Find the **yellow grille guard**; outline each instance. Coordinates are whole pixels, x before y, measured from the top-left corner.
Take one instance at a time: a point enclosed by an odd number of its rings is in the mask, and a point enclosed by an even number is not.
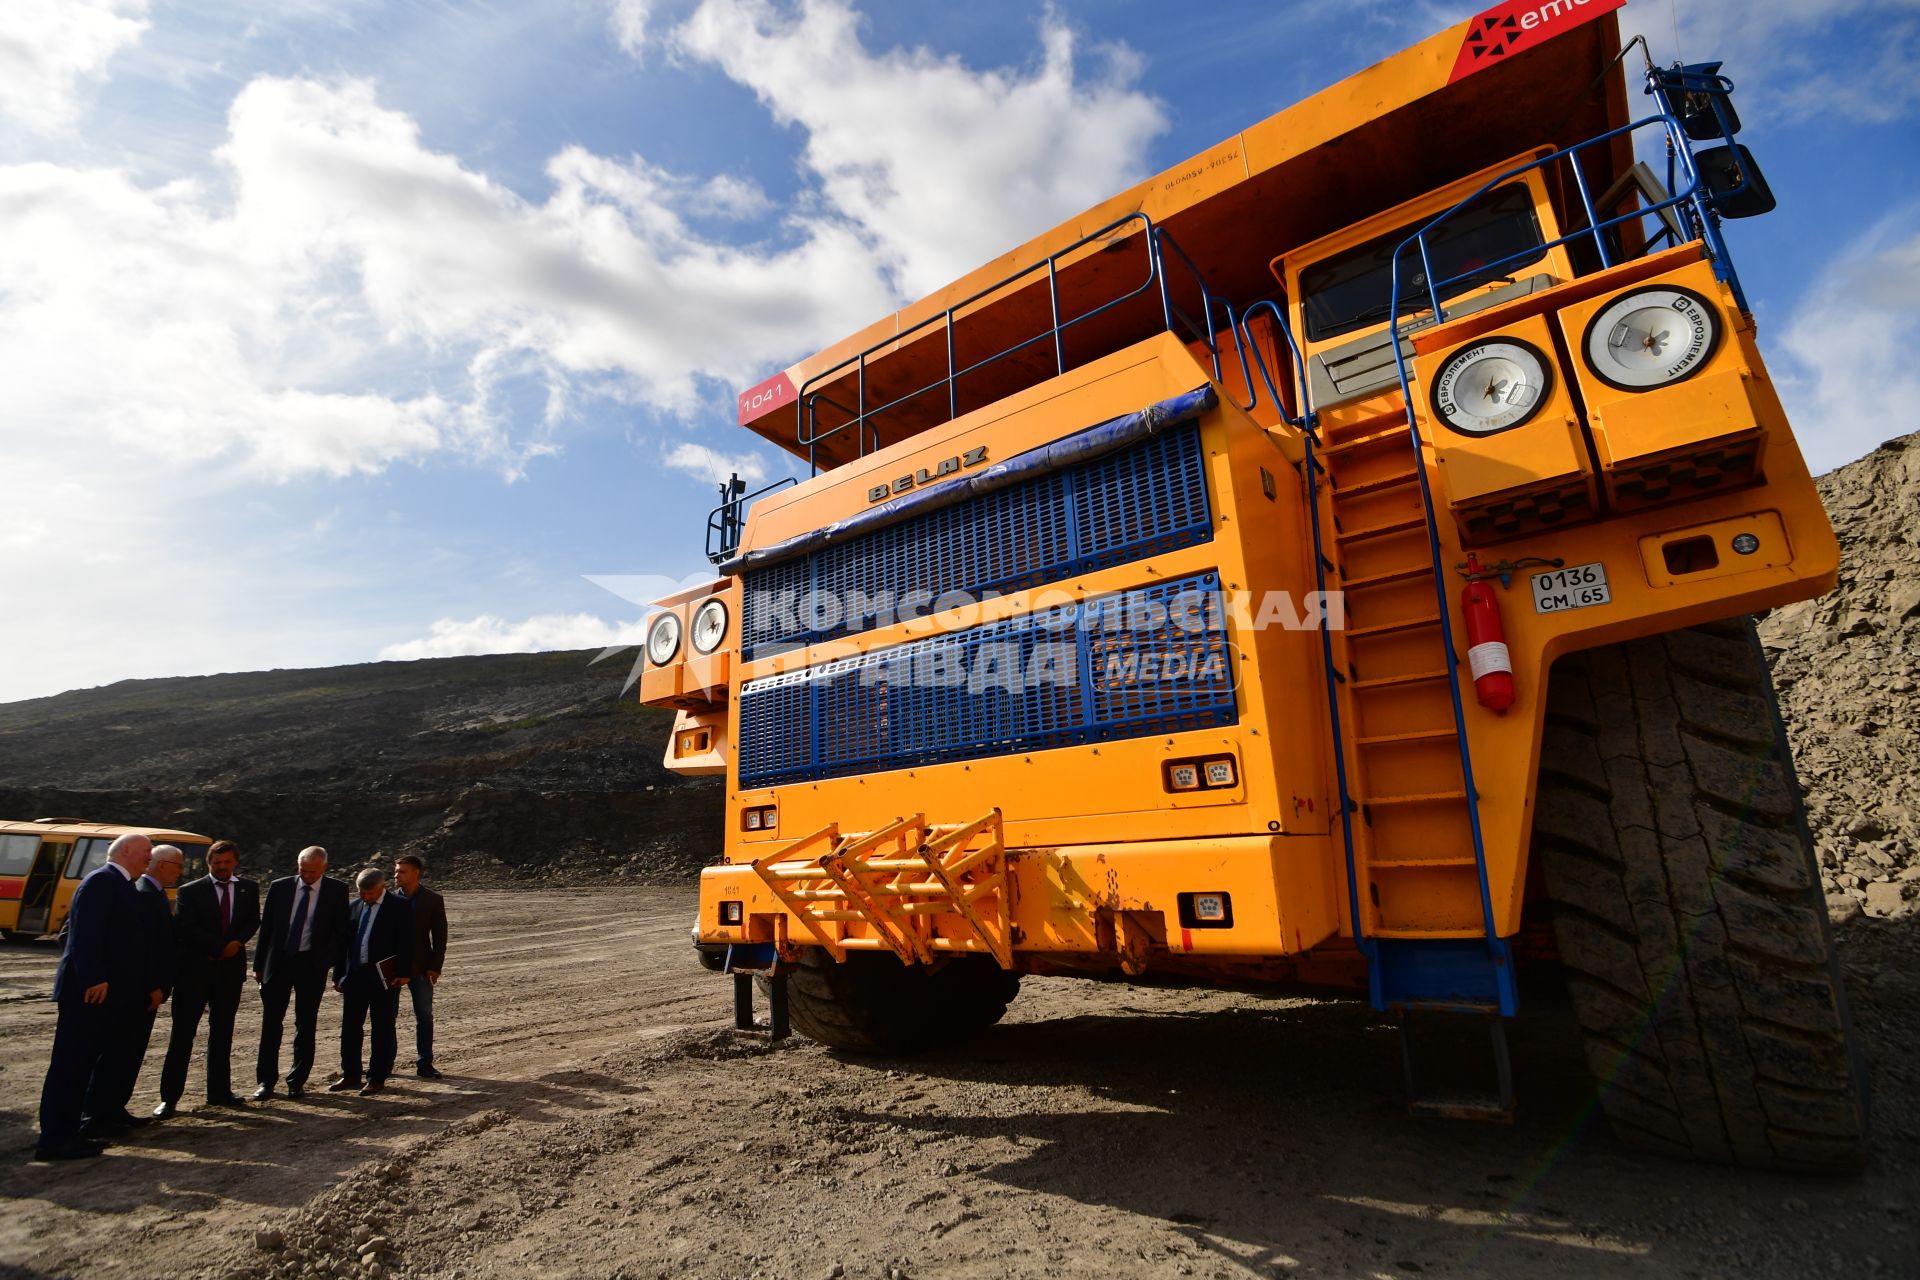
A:
[[[933,825],[919,812],[871,832],[842,835],[836,823],[819,829],[750,864],[758,875],[819,945],[839,963],[853,950],[891,950],[905,965],[932,963],[936,952],[989,953],[1004,970],[1013,968],[1011,908],[1001,810],[996,807],[981,817],[956,825]],[[793,937],[783,931],[781,956],[792,959]],[[942,916],[960,927],[943,933],[935,927]],[[827,848],[811,857],[806,851],[824,842]]]

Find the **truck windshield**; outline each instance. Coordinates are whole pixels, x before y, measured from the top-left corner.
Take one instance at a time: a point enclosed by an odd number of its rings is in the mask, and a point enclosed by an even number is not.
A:
[[[1493,281],[1511,278],[1523,267],[1545,256],[1531,192],[1520,182],[1495,189],[1455,215],[1426,238],[1431,266],[1441,281],[1465,277],[1446,287],[1450,297]],[[1425,218],[1302,270],[1301,283],[1308,339],[1323,340],[1370,326],[1387,319],[1393,252],[1432,218]],[[1409,246],[1401,263],[1401,317],[1427,308],[1427,276],[1416,246]],[[1531,249],[1540,251],[1489,270],[1476,270]]]

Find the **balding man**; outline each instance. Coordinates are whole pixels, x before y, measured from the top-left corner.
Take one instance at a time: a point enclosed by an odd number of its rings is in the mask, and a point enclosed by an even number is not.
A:
[[[107,864],[88,875],[75,893],[69,910],[66,944],[57,969],[53,993],[58,1009],[55,1037],[41,1099],[35,1160],[57,1160],[99,1156],[105,1143],[80,1137],[84,1101],[95,1075],[107,1060],[117,1033],[146,1000],[141,924],[133,881],[148,870],[152,854],[152,842],[142,835],[125,835],[110,845]]]
[[[143,997],[130,1016],[120,1024],[115,1041],[93,1078],[84,1107],[83,1137],[113,1138],[150,1122],[147,1117],[135,1117],[127,1109],[144,1063],[158,1009],[172,993],[178,948],[169,893],[176,886],[184,870],[184,854],[176,845],[154,845],[148,870],[134,882],[141,926],[141,950],[144,969]]]
[[[294,1003],[295,1029],[291,1063],[285,1080],[288,1097],[301,1098],[315,1062],[318,1011],[323,1001],[329,968],[340,950],[350,899],[346,883],[326,876],[328,853],[321,846],[309,846],[298,854],[297,875],[274,880],[268,887],[254,959],[254,974],[262,1000],[262,1028],[256,1067],[257,1088],[251,1098],[260,1102],[272,1097],[278,1076],[283,1024],[289,998]]]

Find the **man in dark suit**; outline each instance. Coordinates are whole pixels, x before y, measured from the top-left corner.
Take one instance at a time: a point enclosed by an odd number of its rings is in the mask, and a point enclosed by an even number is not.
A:
[[[433,996],[444,964],[447,946],[447,921],[443,897],[422,883],[426,868],[424,858],[409,854],[397,858],[394,868],[394,881],[398,894],[407,900],[411,908],[414,937],[411,976],[408,988],[415,1020],[416,1076],[428,1079],[442,1078],[433,1061]]]
[[[318,1013],[327,983],[328,969],[338,954],[348,913],[349,895],[345,883],[325,876],[329,857],[324,847],[310,846],[298,855],[296,876],[277,879],[268,886],[253,966],[262,1001],[262,1027],[256,1067],[257,1090],[251,1095],[256,1102],[270,1098],[275,1088],[285,1014],[290,997],[294,1005],[295,1028],[292,1058],[286,1081],[288,1097],[302,1097],[314,1064]]]
[[[107,864],[90,873],[75,892],[69,909],[66,944],[57,968],[53,992],[59,1015],[41,1098],[35,1160],[55,1160],[99,1156],[105,1143],[80,1137],[84,1100],[101,1066],[112,1073],[108,1050],[144,1001],[146,975],[133,879],[146,871],[152,855],[151,842],[144,836],[126,834],[110,845]]]
[[[145,975],[141,1000],[121,1024],[109,1054],[111,1070],[106,1059],[95,1073],[86,1100],[82,1137],[113,1138],[151,1122],[148,1117],[136,1117],[126,1110],[143,1066],[159,1007],[171,996],[179,946],[174,934],[173,904],[168,896],[184,870],[184,854],[175,845],[153,845],[148,871],[135,881],[137,911],[140,927],[140,945]]]
[[[202,1014],[208,1020],[207,1099],[209,1106],[244,1106],[231,1087],[231,1041],[247,967],[246,946],[260,926],[260,897],[257,882],[237,876],[238,850],[230,840],[213,843],[207,855],[208,875],[181,888],[176,897],[176,932],[180,946],[170,1039],[161,1079],[161,1101],[153,1114],[157,1119],[172,1116],[183,1093]]]
[[[341,1041],[342,1078],[328,1087],[330,1092],[357,1090],[362,1097],[382,1093],[397,1056],[396,1022],[400,987],[408,983],[413,945],[410,909],[405,900],[387,892],[384,872],[374,867],[360,872],[355,882],[360,897],[353,907],[334,971],[335,987],[344,996]],[[372,1022],[371,1053],[363,1083],[361,1057],[362,1036],[370,1014]]]

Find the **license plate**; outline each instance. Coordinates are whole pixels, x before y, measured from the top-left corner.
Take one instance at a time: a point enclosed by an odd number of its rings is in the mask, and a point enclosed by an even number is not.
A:
[[[1572,566],[1532,575],[1531,582],[1536,613],[1554,613],[1610,603],[1610,593],[1603,563]]]

